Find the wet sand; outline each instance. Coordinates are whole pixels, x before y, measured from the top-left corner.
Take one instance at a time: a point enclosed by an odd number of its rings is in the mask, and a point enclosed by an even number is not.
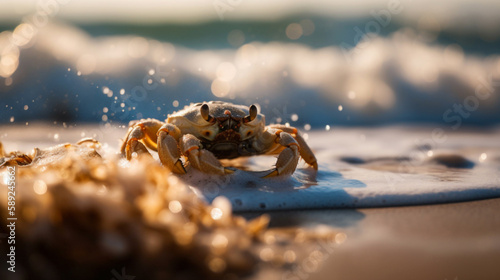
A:
[[[259,179],[256,175],[241,171],[223,178],[202,173],[188,167],[188,174],[179,177],[203,199],[209,202],[219,195],[227,197],[236,211],[251,211],[383,207],[434,204],[467,201],[500,197],[500,144],[496,141],[500,136],[500,128],[464,128],[458,131],[445,131],[439,140],[433,138],[435,126],[388,126],[373,128],[354,127],[348,128],[335,127],[328,131],[322,130],[301,131],[318,159],[319,169],[317,174],[301,160],[297,169],[291,177],[278,180]],[[18,150],[29,153],[34,147],[44,148],[64,143],[75,143],[83,137],[91,137],[103,144],[103,157],[113,157],[118,151],[121,139],[126,133],[126,126],[77,125],[72,127],[50,126],[39,124],[31,124],[27,127],[18,125],[0,127],[0,139],[6,151]],[[253,170],[269,170],[276,162],[275,157],[249,157],[246,163]],[[26,137],[26,128],[37,137]],[[156,159],[158,153],[152,152]]]
[[[270,211],[271,221],[270,226],[274,228],[312,228],[319,225],[327,225],[346,234],[346,239],[342,244],[331,247],[319,243],[305,248],[305,252],[310,256],[293,267],[284,269],[279,267],[261,269],[248,279],[417,279],[498,279],[500,272],[500,209],[500,198],[455,203],[430,205],[376,208]],[[27,138],[25,126],[2,127],[0,138],[7,150],[21,150],[28,152],[34,147],[47,147],[66,142],[73,142],[83,137],[95,137],[105,144],[110,153],[115,152],[118,146],[118,140],[123,134],[125,128],[101,129],[95,126],[85,126],[63,130],[30,125],[30,135],[34,138]],[[237,213],[247,218],[257,217],[265,211]],[[313,133],[310,138],[313,146],[323,150],[326,143],[318,143]],[[483,150],[491,149],[490,144],[496,147],[494,142],[482,142]],[[355,142],[359,147],[358,153],[363,153],[368,147]],[[340,143],[349,141],[349,135],[340,138]],[[473,142],[460,142],[463,151],[463,147]],[[359,132],[352,132],[352,137],[356,136]],[[369,140],[372,129],[366,136]],[[458,146],[451,141],[451,146]],[[475,155],[481,151],[474,151]]]
[[[312,227],[318,224],[326,224],[346,233],[347,239],[343,244],[328,252],[320,245],[309,248],[310,252],[318,249],[323,253],[321,266],[317,266],[313,258],[300,264],[298,270],[271,273],[274,279],[444,279],[452,280],[459,279],[498,279],[500,274],[500,228],[500,199],[485,200],[459,203],[421,206],[344,210],[320,210],[271,212],[271,227]],[[245,213],[246,217],[254,217],[254,213]],[[256,275],[254,279],[263,278]]]

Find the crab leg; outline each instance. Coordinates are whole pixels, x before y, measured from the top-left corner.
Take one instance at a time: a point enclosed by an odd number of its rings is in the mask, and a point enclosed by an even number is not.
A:
[[[153,119],[149,119],[145,120],[142,120],[136,123],[131,123],[131,126],[121,147],[121,153],[125,155],[128,160],[130,160],[134,152],[138,154],[146,154],[150,155],[146,147],[151,149],[156,150],[156,131],[160,128],[163,123],[157,120]]]
[[[163,123],[155,119],[147,119],[136,122],[131,122],[129,130],[123,143],[121,147],[121,153],[126,156],[127,159],[130,160],[133,152],[140,154],[149,154],[147,147],[153,150],[157,150],[156,143],[156,131],[161,127]]]
[[[316,158],[312,151],[305,141],[296,128],[292,127],[288,127],[284,125],[270,125],[269,127],[281,130],[288,133],[292,135],[299,145],[300,149],[300,155],[305,161],[307,163],[311,166],[316,170],[318,169],[318,166]]]
[[[131,159],[134,152],[138,154],[149,154],[148,150],[147,149],[144,144],[140,142],[145,136],[144,132],[140,126],[136,126],[138,127],[133,127],[128,134],[127,139],[122,146],[122,154],[124,153],[128,161],[129,160]]]
[[[163,165],[171,169],[175,173],[181,174],[185,174],[186,171],[180,158],[180,152],[178,142],[181,136],[181,132],[179,128],[172,124],[165,124],[157,131],[157,147],[159,158]]]
[[[293,136],[288,133],[281,130],[276,130],[275,134],[276,136],[276,143],[285,148],[280,152],[276,163],[276,167],[269,173],[262,178],[274,177],[280,175],[288,175],[292,174],[295,170],[298,164],[299,158],[300,160],[299,151],[300,149],[299,144]],[[274,153],[280,149],[276,149],[270,153]]]
[[[121,147],[121,153],[126,156],[129,161],[133,152],[142,153],[147,152],[146,147],[156,151],[157,149],[157,138],[156,133],[163,123],[155,119],[148,119],[137,122],[132,122],[129,124],[130,128]]]
[[[194,136],[190,134],[184,134],[180,142],[180,147],[183,154],[187,156],[190,163],[193,167],[206,173],[219,174],[219,175],[230,174],[234,172],[234,171],[227,168],[223,167],[218,159],[210,151],[200,148],[201,146],[200,140]]]

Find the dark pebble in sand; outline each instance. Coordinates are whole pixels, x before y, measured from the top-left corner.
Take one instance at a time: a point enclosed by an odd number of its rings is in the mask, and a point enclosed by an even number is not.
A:
[[[375,162],[388,162],[392,161],[399,162],[406,161],[410,161],[410,157],[382,157],[367,159],[366,160],[358,157],[345,156],[347,157],[342,157],[339,159],[347,163],[354,164],[377,163]]]
[[[452,154],[444,154],[442,155],[437,155],[431,158],[430,161],[439,164],[445,165],[446,167],[453,168],[467,168],[469,169],[474,167],[475,166],[474,162],[471,161],[464,157],[460,155]]]
[[[362,159],[358,157],[341,157],[340,160],[346,162],[346,163],[355,164],[362,164],[366,162]]]

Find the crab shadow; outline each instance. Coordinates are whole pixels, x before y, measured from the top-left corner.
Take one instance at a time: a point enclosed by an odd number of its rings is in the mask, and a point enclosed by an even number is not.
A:
[[[355,210],[358,199],[346,191],[351,188],[365,188],[366,184],[358,180],[344,178],[340,172],[322,168],[317,171],[309,168],[299,168],[292,176],[261,179],[258,172],[253,172],[238,170],[234,174],[223,176],[208,175],[193,169],[189,170],[187,174],[178,177],[187,184],[197,195],[209,203],[219,196],[225,196],[231,203],[233,212],[240,213],[246,217],[268,213],[278,218],[271,225],[278,226],[297,223],[306,220],[307,215],[317,214],[315,221],[340,227],[349,226],[363,218],[364,214]],[[326,215],[318,214],[326,211],[331,214]]]

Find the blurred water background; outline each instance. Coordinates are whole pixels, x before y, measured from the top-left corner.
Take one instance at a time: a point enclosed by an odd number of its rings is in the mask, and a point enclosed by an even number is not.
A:
[[[288,123],[305,130],[335,126],[364,126],[409,123],[424,123],[456,129],[462,125],[487,126],[500,123],[500,99],[498,87],[500,83],[500,2],[487,0],[429,1],[364,0],[351,3],[332,1],[238,1],[234,0],[198,1],[164,1],[148,0],[140,3],[117,1],[16,1],[0,2],[0,124],[21,124],[39,121],[69,125],[83,122],[100,123],[110,126],[126,124],[130,120],[149,117],[165,119],[169,113],[193,102],[223,100],[245,104],[258,103],[268,122]]]

